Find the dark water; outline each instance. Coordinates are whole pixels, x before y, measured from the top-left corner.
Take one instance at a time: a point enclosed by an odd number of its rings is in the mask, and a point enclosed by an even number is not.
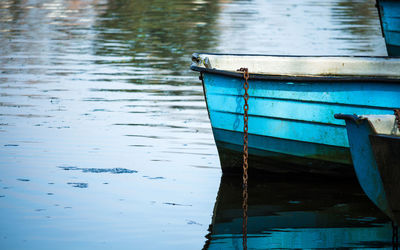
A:
[[[323,248],[332,249],[352,249],[365,248],[369,249],[386,248],[391,249],[391,241],[392,229],[391,224],[387,223],[387,218],[374,207],[359,187],[353,180],[341,180],[339,185],[337,179],[319,179],[308,177],[295,177],[271,176],[267,179],[259,179],[249,183],[248,220],[248,249],[268,249],[272,248],[283,249],[319,249]],[[242,197],[240,177],[223,176],[220,186],[206,245],[208,249],[242,249]]]
[[[0,249],[188,249],[240,247],[239,213],[241,192],[238,183],[221,176],[217,152],[215,147],[199,80],[189,69],[191,52],[199,51],[241,53],[294,54],[385,55],[385,51],[374,1],[338,1],[286,0],[259,1],[157,0],[152,1],[118,0],[1,0],[0,8]],[[253,248],[302,248],[325,247],[351,247],[385,247],[391,239],[390,227],[383,215],[363,196],[356,183],[321,182],[317,188],[303,182],[251,180],[254,190],[269,190],[268,195],[250,194],[250,214],[258,216],[250,219],[250,232],[260,241],[248,240]],[[286,217],[297,221],[296,225],[284,222]]]

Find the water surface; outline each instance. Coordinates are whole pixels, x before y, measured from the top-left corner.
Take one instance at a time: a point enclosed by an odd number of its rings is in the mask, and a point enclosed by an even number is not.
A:
[[[5,0],[0,2],[0,218],[0,249],[199,249],[209,244],[209,225],[213,223],[215,202],[220,184],[221,171],[198,76],[189,70],[191,53],[200,51],[234,53],[295,54],[383,55],[385,51],[374,1],[296,1],[292,0],[248,1],[171,0],[167,1],[105,0]],[[357,219],[373,218],[375,230],[386,231],[388,223],[364,198],[360,204],[362,211]],[[268,239],[275,242],[280,236],[271,233]],[[261,204],[268,204],[270,200],[259,197]],[[391,239],[391,235],[385,234],[379,240]],[[265,182],[254,180],[253,185],[261,184]],[[299,242],[295,247],[307,247]],[[341,202],[331,198],[330,203]],[[287,198],[291,193],[284,190]]]

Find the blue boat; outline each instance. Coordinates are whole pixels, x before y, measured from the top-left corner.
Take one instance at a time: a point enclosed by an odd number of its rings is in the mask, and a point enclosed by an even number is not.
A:
[[[385,115],[381,116],[373,115],[363,116],[336,114],[336,118],[345,120],[354,167],[358,180],[365,193],[375,204],[379,208],[387,215],[398,225],[400,224],[400,160],[399,156],[400,152],[400,132],[394,115]]]
[[[222,169],[224,173],[241,171],[243,134],[243,85],[244,81],[242,73],[235,70],[244,67],[248,68],[250,73],[249,86],[249,161],[250,171],[256,169],[282,173],[291,172],[306,172],[343,175],[354,175],[344,120],[333,119],[334,114],[343,113],[391,114],[393,107],[400,107],[400,59],[380,57],[324,57],[290,56],[236,55],[208,54],[194,54],[191,69],[199,72],[204,88],[204,92],[215,141],[218,149]]]
[[[400,0],[377,0],[377,4],[381,25],[382,32],[385,39],[387,50],[389,56],[400,56]]]

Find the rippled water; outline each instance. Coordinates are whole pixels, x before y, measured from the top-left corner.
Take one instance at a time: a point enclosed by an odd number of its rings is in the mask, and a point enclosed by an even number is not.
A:
[[[148,1],[123,0],[2,0],[0,6],[0,249],[197,249],[214,245],[209,227],[216,217],[214,208],[221,180],[221,172],[198,76],[189,70],[190,54],[197,51],[236,53],[290,54],[385,55],[385,50],[374,1],[350,1],[346,0],[312,1],[279,0],[265,1],[158,0]],[[391,240],[383,216],[364,200],[360,204],[366,209],[356,220],[378,221],[368,226],[387,230],[379,240]],[[306,247],[300,243],[296,247]]]

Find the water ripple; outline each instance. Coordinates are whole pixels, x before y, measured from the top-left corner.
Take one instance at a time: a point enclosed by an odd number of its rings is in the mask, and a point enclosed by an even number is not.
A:
[[[69,182],[66,184],[68,184],[74,187],[79,188],[88,188],[88,183],[74,182]]]
[[[85,173],[102,173],[121,174],[127,174],[136,173],[139,171],[122,168],[81,168],[73,166],[57,166],[60,168],[67,171],[72,170],[81,171]]]

